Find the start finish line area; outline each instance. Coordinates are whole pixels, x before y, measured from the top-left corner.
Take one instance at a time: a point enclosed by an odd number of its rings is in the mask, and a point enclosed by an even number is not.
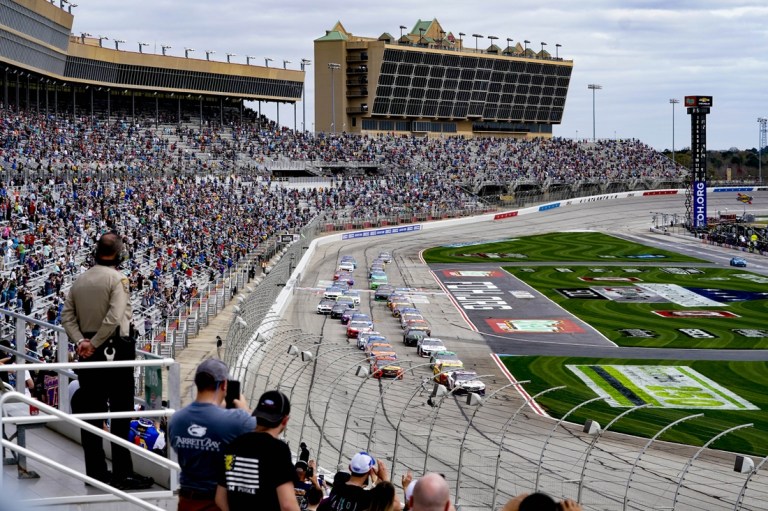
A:
[[[509,352],[509,348],[518,343],[539,343],[614,347],[613,343],[588,324],[572,315],[531,287],[497,266],[472,264],[468,265],[431,265],[431,270],[439,284],[472,329],[485,335],[493,351],[499,353]]]

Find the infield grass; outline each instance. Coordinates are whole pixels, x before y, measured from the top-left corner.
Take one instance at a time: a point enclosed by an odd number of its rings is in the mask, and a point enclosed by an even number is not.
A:
[[[685,307],[671,303],[652,303],[616,301],[607,299],[590,299],[568,298],[557,289],[585,289],[591,286],[632,286],[634,282],[618,282],[604,281],[584,282],[580,278],[637,278],[640,284],[675,284],[681,287],[719,289],[750,292],[765,292],[768,288],[765,283],[754,283],[750,277],[762,282],[765,278],[742,270],[714,267],[701,267],[694,269],[695,274],[677,274],[653,267],[601,267],[597,264],[593,266],[555,267],[550,266],[529,268],[505,267],[506,270],[599,331],[607,338],[621,346],[714,349],[749,349],[768,348],[768,337],[746,337],[734,330],[768,330],[768,324],[765,320],[768,299],[760,299],[726,302],[722,306]],[[689,309],[726,311],[739,317],[689,318],[664,318],[652,311],[691,310]],[[690,338],[679,329],[700,329],[713,336],[712,338]],[[650,332],[656,337],[646,338],[628,336],[625,329],[642,329]]]
[[[658,261],[669,262],[706,262],[699,259],[643,245],[598,232],[561,232],[521,237],[497,242],[466,246],[450,246],[434,247],[424,251],[423,256],[427,263],[456,263],[489,262],[489,257],[475,254],[493,254],[498,256],[490,260],[502,262],[519,262],[530,261],[543,262],[566,261],[598,261],[602,260],[620,262]]]
[[[651,437],[668,424],[683,417],[703,412],[706,416],[681,423],[661,436],[661,440],[700,446],[724,430],[743,424],[754,423],[753,427],[736,431],[717,440],[711,447],[750,455],[765,456],[768,452],[768,397],[764,390],[768,384],[768,362],[677,361],[657,360],[596,359],[592,358],[509,356],[501,359],[517,380],[532,380],[524,386],[529,395],[533,395],[548,388],[564,385],[568,388],[543,395],[537,401],[551,416],[559,418],[576,405],[598,396],[595,392],[585,385],[566,365],[594,364],[599,365],[670,365],[690,367],[757,406],[759,410],[748,411],[680,409],[643,409],[629,414],[612,425],[611,430],[643,437]],[[571,422],[582,424],[588,419],[597,420],[603,427],[626,408],[612,407],[603,402],[594,402],[576,411],[567,419]]]

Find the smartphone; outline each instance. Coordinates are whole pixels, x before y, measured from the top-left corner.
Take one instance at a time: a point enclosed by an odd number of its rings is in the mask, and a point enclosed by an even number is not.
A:
[[[226,408],[230,409],[236,407],[234,403],[234,399],[239,399],[241,393],[240,386],[240,382],[237,380],[228,380],[227,385],[227,391],[225,399],[226,404]]]
[[[321,486],[323,486],[324,482],[324,476],[321,474],[319,474],[317,480],[318,478],[318,484]]]

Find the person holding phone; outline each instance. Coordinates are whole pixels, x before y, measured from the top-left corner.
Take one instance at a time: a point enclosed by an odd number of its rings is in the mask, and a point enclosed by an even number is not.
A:
[[[178,511],[218,511],[215,500],[218,472],[223,464],[223,447],[237,437],[254,430],[256,426],[256,418],[251,415],[244,396],[239,393],[239,382],[234,384],[229,378],[227,365],[219,359],[212,358],[204,361],[197,367],[195,377],[197,396],[195,401],[172,416],[169,425],[169,435],[171,446],[177,453],[181,470],[179,480],[180,485]],[[233,408],[224,408],[228,401]],[[230,389],[237,390],[235,397]]]

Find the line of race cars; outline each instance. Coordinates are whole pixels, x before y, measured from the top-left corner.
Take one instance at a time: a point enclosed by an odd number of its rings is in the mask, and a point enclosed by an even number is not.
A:
[[[403,345],[411,347],[415,346],[417,355],[429,359],[435,381],[457,394],[470,392],[485,395],[485,384],[478,379],[475,371],[465,370],[457,354],[447,348],[442,340],[432,336],[432,327],[412,301],[413,290],[406,288],[398,288],[388,284],[385,266],[393,260],[389,252],[381,252],[368,269],[368,281],[376,302],[385,302],[393,317],[398,320],[403,331]],[[317,307],[317,312],[340,320],[346,327],[346,336],[348,341],[353,339],[359,349],[363,350],[369,359],[371,375],[376,378],[390,378],[403,379],[405,374],[393,345],[387,337],[375,329],[370,315],[360,311],[360,293],[350,288],[354,285],[353,273],[358,266],[353,256],[345,255],[340,258],[333,280],[333,285],[325,289],[323,297]]]

